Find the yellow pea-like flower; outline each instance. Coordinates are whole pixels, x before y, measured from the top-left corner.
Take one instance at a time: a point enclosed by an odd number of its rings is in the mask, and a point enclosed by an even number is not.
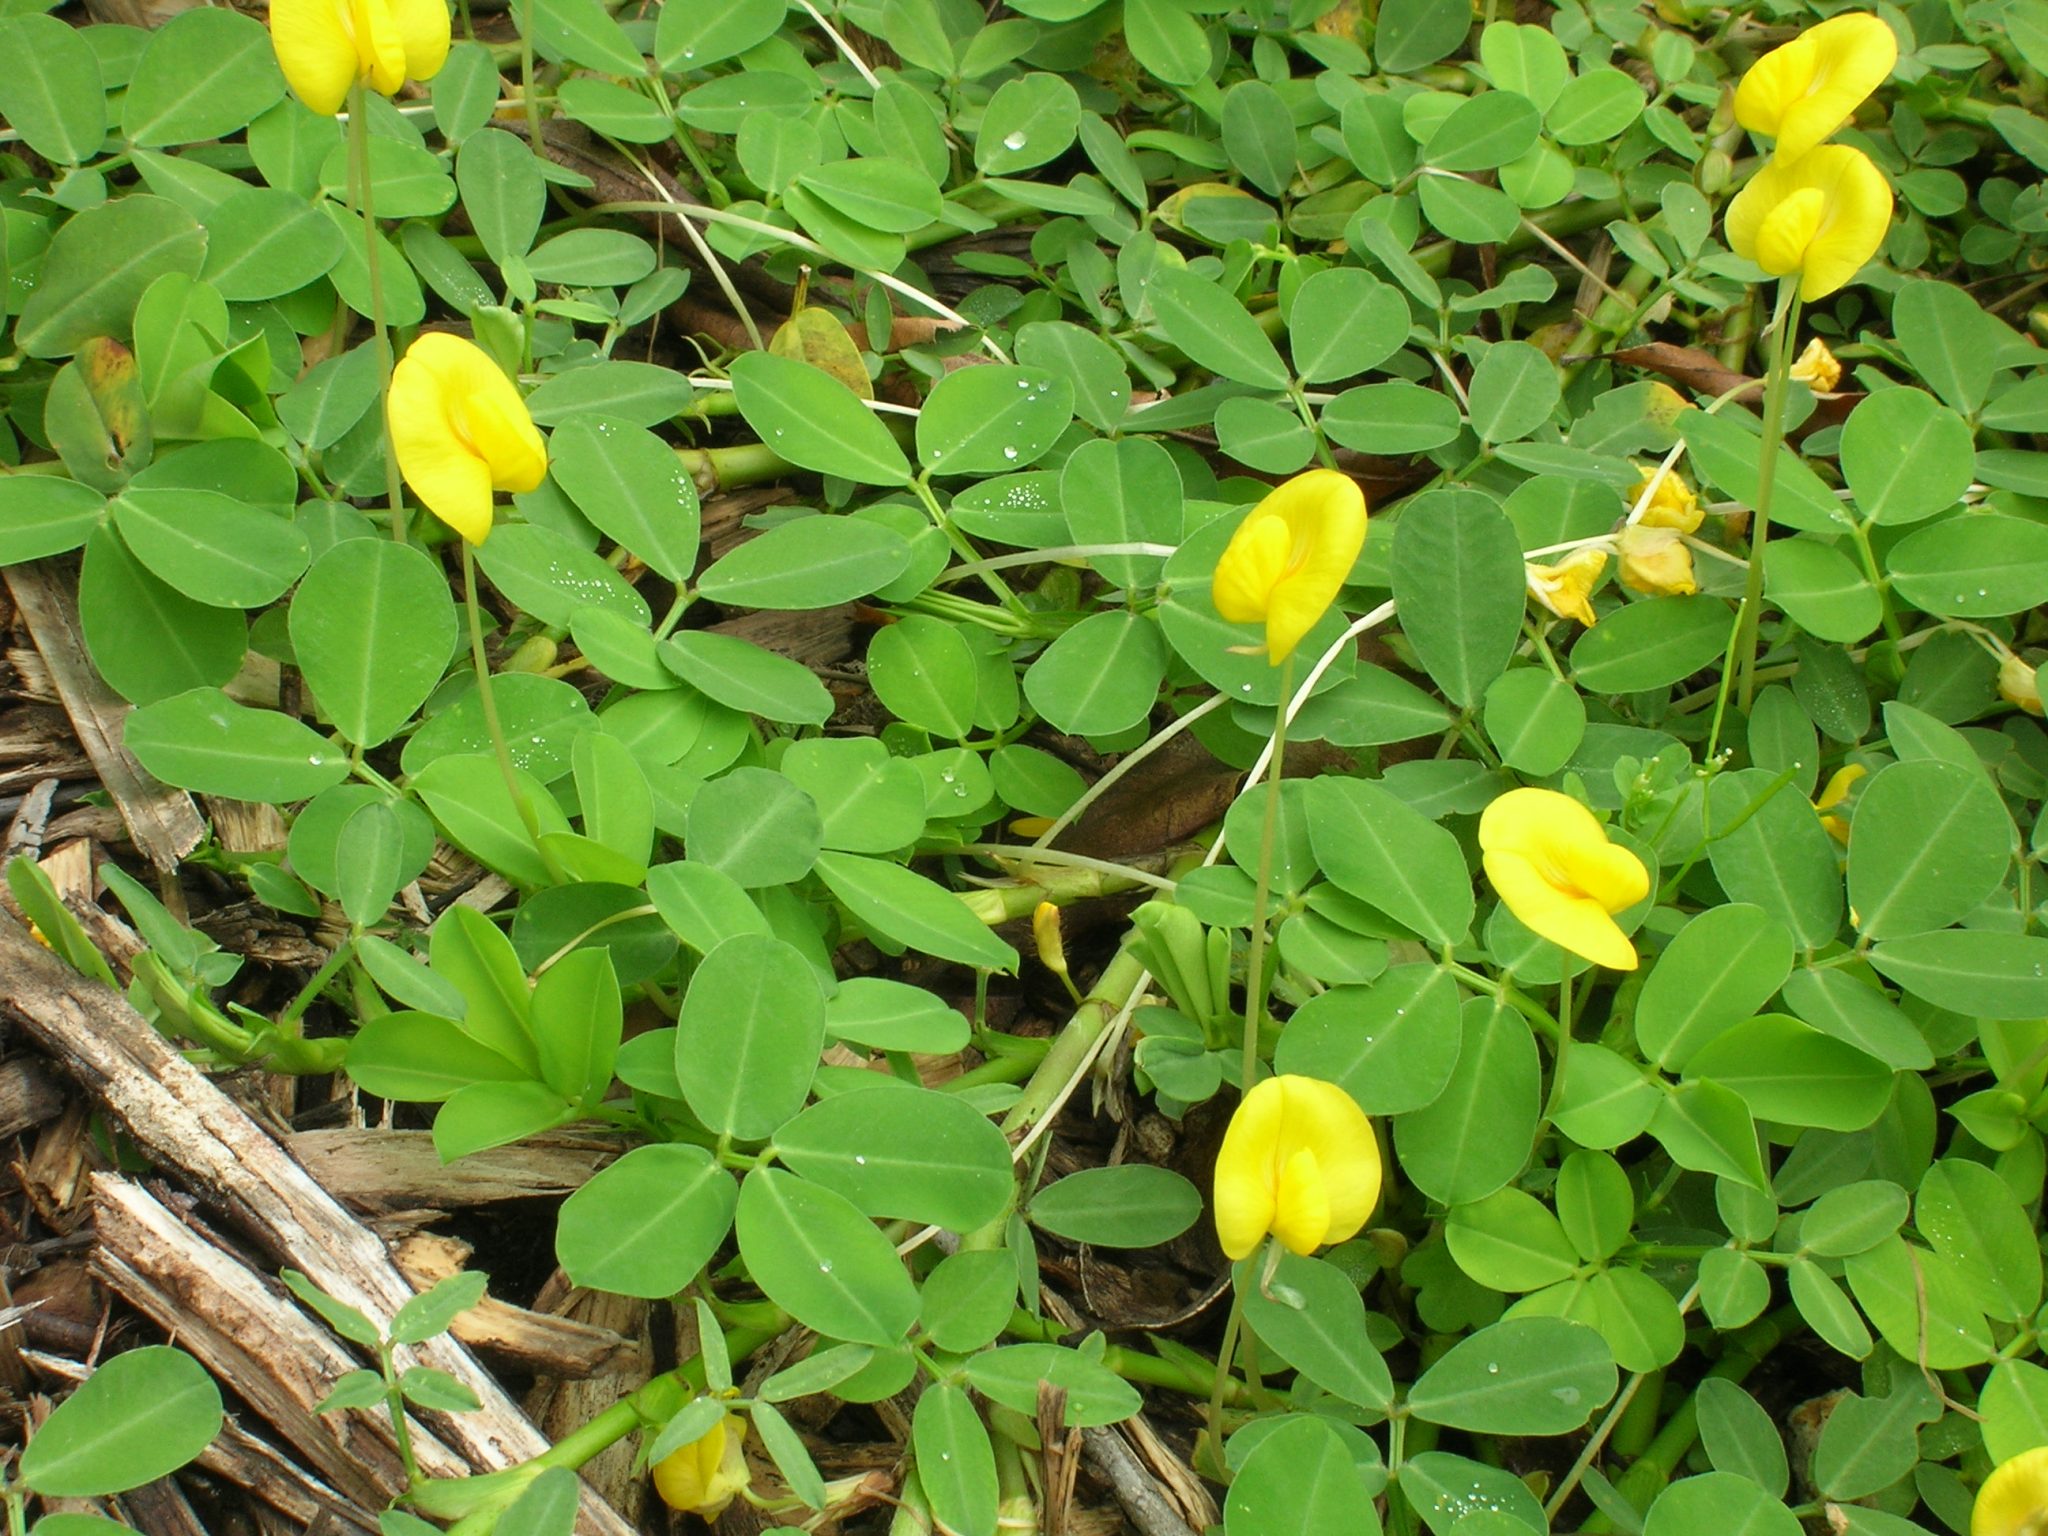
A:
[[[1685,544],[1681,533],[1676,528],[1638,524],[1624,529],[1618,540],[1621,579],[1630,589],[1654,596],[1694,594],[1698,590],[1691,551]]]
[[[657,1493],[672,1509],[695,1514],[708,1522],[716,1521],[740,1491],[748,1486],[750,1477],[744,1454],[746,1421],[728,1412],[697,1440],[678,1449],[654,1466],[652,1474]]]
[[[1828,813],[1845,802],[1855,784],[1866,775],[1868,770],[1863,765],[1851,763],[1842,767],[1833,774],[1813,802],[1815,810],[1819,812],[1822,825],[1836,841],[1846,844],[1849,836],[1849,824],[1843,817]]]
[[[1999,693],[2007,702],[2028,713],[2039,716],[2044,713],[2043,699],[2040,691],[2036,668],[2008,650],[2001,657],[1997,683]]]
[[[271,36],[278,62],[291,88],[310,109],[325,116],[339,112],[353,86],[360,81],[389,97],[409,78],[426,81],[440,71],[451,46],[450,17],[443,0],[272,0],[270,7]]]
[[[1597,616],[1591,604],[1590,595],[1607,563],[1608,555],[1602,548],[1586,547],[1572,552],[1562,560],[1550,565],[1525,563],[1525,579],[1529,593],[1545,609],[1557,617],[1573,619],[1589,627],[1596,622]]]
[[[1639,963],[1635,949],[1612,916],[1643,900],[1650,890],[1650,874],[1636,854],[1609,841],[1605,829],[1584,805],[1563,793],[1539,788],[1518,788],[1495,798],[1482,815],[1479,831],[1485,874],[1510,912],[1534,933],[1589,961],[1617,970],[1634,970]]]
[[[444,332],[422,333],[392,371],[388,415],[393,444],[402,476],[427,508],[471,544],[481,544],[491,531],[493,491],[527,492],[539,487],[547,472],[547,448],[512,380],[476,344]]]
[[[1892,191],[1881,170],[1861,151],[1850,146],[1827,144],[1794,159],[1777,154],[1760,169],[1730,203],[1724,218],[1730,248],[1774,276],[1800,275],[1799,297],[1809,303],[1841,289],[1877,252],[1889,228],[1893,207]]]
[[[1789,378],[1806,383],[1815,394],[1825,394],[1835,390],[1842,376],[1842,368],[1839,360],[1820,336],[1811,338],[1789,370]]]
[[[1241,1101],[1228,1126],[1215,1166],[1214,1205],[1217,1232],[1224,1254],[1234,1261],[1252,1255],[1269,1232],[1293,1253],[1306,1256],[1324,1244],[1344,1241],[1359,1232],[1380,1198],[1383,1172],[1379,1147],[1368,1118],[1352,1097],[1335,1084],[1297,1074],[1262,1079]]]
[[[2005,1461],[1993,1471],[1980,1488],[1972,1511],[1970,1536],[2039,1536],[2048,1529],[2048,1447],[2035,1447]]]
[[[1268,659],[1274,666],[1285,660],[1334,602],[1360,552],[1367,530],[1367,510],[1362,492],[1349,476],[1325,468],[1300,473],[1272,490],[1241,522],[1219,561],[1212,582],[1212,600],[1220,616],[1232,623],[1263,622]]]
[[[1776,139],[1777,154],[1795,160],[1828,139],[1889,76],[1898,59],[1898,41],[1889,26],[1872,13],[1848,13],[1823,22],[1760,58],[1742,78],[1734,100],[1735,119],[1747,130]]]
[[[1695,533],[1701,525],[1704,515],[1696,494],[1675,468],[1649,466],[1640,469],[1641,480],[1630,499],[1632,506],[1648,494],[1642,515],[1635,520],[1640,527],[1673,529],[1681,533]]]

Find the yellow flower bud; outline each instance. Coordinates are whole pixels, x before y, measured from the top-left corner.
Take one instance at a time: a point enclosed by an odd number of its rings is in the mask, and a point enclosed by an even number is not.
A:
[[[2048,1529],[2048,1446],[2032,1448],[2000,1464],[1986,1479],[1978,1493],[1971,1516],[1970,1536],[2039,1536]]]
[[[1053,973],[1064,978],[1068,975],[1068,965],[1064,951],[1061,929],[1061,916],[1059,906],[1049,901],[1041,901],[1034,910],[1032,918],[1032,929],[1039,959]]]
[[[1534,933],[1583,958],[1616,970],[1634,970],[1638,963],[1637,952],[1611,916],[1643,900],[1651,890],[1650,874],[1636,854],[1609,841],[1604,828],[1585,806],[1565,794],[1539,788],[1519,788],[1497,797],[1482,815],[1479,831],[1485,874],[1510,912]]]
[[[1272,490],[1243,520],[1220,558],[1212,582],[1212,600],[1219,614],[1230,623],[1263,622],[1268,659],[1274,666],[1285,660],[1334,602],[1362,548],[1368,524],[1363,493],[1349,476],[1325,468],[1297,475]]]
[[[1620,571],[1622,582],[1632,590],[1655,596],[1692,594],[1698,591],[1691,552],[1675,528],[1637,524],[1624,529],[1619,539]]]
[[[656,1492],[672,1508],[714,1522],[751,1480],[743,1449],[747,1422],[729,1412],[699,1439],[674,1451],[652,1469]]]
[[[1530,595],[1545,609],[1558,617],[1574,619],[1587,626],[1594,625],[1597,616],[1590,603],[1590,594],[1607,562],[1607,553],[1601,549],[1589,547],[1572,552],[1559,562],[1549,565],[1525,563],[1525,577]]]
[[[526,638],[506,662],[504,670],[537,674],[545,673],[555,665],[559,652],[558,642],[546,635],[538,634]]]
[[[1631,499],[1631,506],[1643,501],[1646,491],[1649,497],[1641,515],[1634,521],[1642,527],[1672,529],[1682,533],[1695,533],[1703,521],[1704,513],[1693,490],[1675,469],[1651,466],[1640,469],[1641,479]]]
[[[1846,13],[1822,22],[1760,58],[1743,77],[1735,97],[1735,118],[1745,129],[1777,139],[1776,152],[1785,159],[1797,159],[1822,143],[1847,122],[1858,107],[1889,75],[1898,59],[1898,41],[1889,27],[1873,13]]]
[[[1215,1166],[1214,1204],[1217,1233],[1224,1253],[1234,1261],[1251,1255],[1269,1232],[1291,1251],[1306,1256],[1323,1244],[1341,1242],[1357,1234],[1379,1200],[1383,1174],[1378,1144],[1367,1116],[1346,1091],[1332,1083],[1297,1075],[1264,1078],[1241,1101],[1229,1124]]]
[[[329,116],[340,110],[358,80],[389,97],[409,78],[425,81],[440,71],[451,46],[450,17],[443,0],[272,0],[269,9],[273,47],[285,79],[304,104],[316,113]]]
[[[1789,378],[1806,383],[1816,394],[1825,394],[1835,390],[1842,376],[1841,364],[1820,336],[1815,336],[1809,340],[1789,371]]]
[[[2002,697],[2009,703],[2028,713],[2041,716],[2044,712],[2043,700],[2039,688],[2036,668],[2014,653],[2006,652],[2001,659],[1998,676],[1998,689]]]
[[[1723,223],[1730,248],[1774,276],[1800,275],[1799,296],[1809,303],[1841,289],[1876,254],[1888,230],[1893,207],[1892,191],[1882,172],[1860,149],[1829,143],[1791,160],[1781,153],[1766,163],[1731,201]]]
[[[1847,799],[1853,787],[1868,771],[1863,765],[1851,763],[1840,768],[1829,778],[1821,793],[1813,802],[1815,810],[1820,813],[1823,827],[1839,842],[1847,844],[1849,829],[1846,819],[1828,813]]]
[[[426,332],[417,339],[392,371],[388,416],[393,445],[401,473],[427,509],[472,544],[481,544],[491,531],[493,490],[521,492],[537,489],[547,473],[547,448],[512,380],[476,344],[444,332]]]

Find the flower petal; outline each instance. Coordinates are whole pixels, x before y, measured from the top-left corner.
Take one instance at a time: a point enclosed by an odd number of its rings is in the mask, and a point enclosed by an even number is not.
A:
[[[1290,1154],[1280,1170],[1272,1231],[1282,1244],[1297,1255],[1308,1256],[1325,1241],[1331,1229],[1330,1198],[1322,1171],[1312,1148],[1303,1145]]]
[[[1970,1536],[2025,1536],[2048,1517],[2048,1447],[2035,1447],[2003,1462],[1988,1476],[1979,1491],[1971,1517]]]
[[[1585,806],[1558,791],[1521,787],[1496,798],[1482,815],[1479,837],[1486,874],[1509,911],[1534,932],[1587,959],[1614,969],[1634,970],[1637,954],[1610,915],[1640,902],[1650,892],[1649,872],[1632,852],[1610,842],[1603,827]]]
[[[359,73],[359,59],[342,9],[347,0],[274,0],[270,7],[271,37],[279,65],[292,90],[309,109],[326,117],[339,111]]]
[[[1823,145],[1801,162],[1802,174],[1812,176],[1827,198],[1827,216],[1809,244],[1802,273],[1800,296],[1809,303],[1843,288],[1877,253],[1889,230],[1893,209],[1892,189],[1881,171],[1862,151],[1844,145]]]
[[[1328,1210],[1328,1227],[1323,1242],[1343,1242],[1361,1229],[1379,1201],[1383,1176],[1380,1149],[1368,1116],[1346,1090],[1330,1082],[1298,1075],[1281,1077],[1286,1092],[1288,1140],[1313,1150],[1323,1182]]]
[[[387,96],[393,95],[402,87],[405,77],[405,48],[388,0],[349,0],[362,77],[372,88]]]
[[[1255,509],[1236,530],[1217,566],[1212,583],[1212,600],[1220,616],[1232,623],[1261,622],[1266,617],[1273,590],[1285,571],[1290,541],[1288,531],[1280,520],[1264,517]]]
[[[1250,1256],[1273,1226],[1277,1209],[1281,1127],[1284,1110],[1284,1090],[1275,1078],[1260,1081],[1241,1102],[1230,1121],[1216,1159],[1213,1200],[1218,1240],[1226,1256],[1234,1261]]]
[[[1635,970],[1639,962],[1633,946],[1601,904],[1587,896],[1571,893],[1549,882],[1532,861],[1515,853],[1486,853],[1482,863],[1489,880],[1510,912],[1532,932],[1580,957],[1615,970]]]
[[[1825,195],[1817,187],[1801,186],[1773,205],[1766,214],[1756,230],[1754,259],[1768,274],[1782,276],[1801,270],[1807,262],[1809,247],[1828,213]]]
[[[1336,599],[1362,547],[1368,521],[1363,495],[1352,478],[1333,470],[1313,470],[1293,477],[1274,489],[1245,517],[1220,560],[1212,584],[1212,602],[1229,622],[1265,621],[1268,658],[1275,664],[1285,660]]]
[[[1890,74],[1899,56],[1896,36],[1878,16],[1857,12],[1833,17],[1760,58],[1741,80],[1734,103],[1737,121],[1745,128],[1777,139],[1776,152],[1792,160],[1804,155],[1845,124],[1857,108]]]
[[[450,15],[444,0],[389,0],[392,18],[403,51],[405,76],[422,82],[432,79],[444,65],[451,46]]]

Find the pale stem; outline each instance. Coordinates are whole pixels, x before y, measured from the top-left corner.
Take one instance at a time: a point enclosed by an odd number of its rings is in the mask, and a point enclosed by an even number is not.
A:
[[[559,882],[565,878],[555,858],[542,843],[538,817],[519,783],[496,703],[493,681],[484,642],[480,605],[476,592],[474,555],[467,539],[460,541],[462,571],[471,653],[485,725],[510,799],[538,853],[553,879]]]
[[[389,399],[394,360],[388,331],[378,232],[374,214],[368,131],[367,88],[360,80],[350,89],[348,131],[350,191],[362,216],[364,249],[379,386],[378,414],[385,466],[392,535],[401,544],[407,539],[402,487],[392,438],[389,415]]]
[[[1256,872],[1255,894],[1247,959],[1246,998],[1242,1066],[1242,1091],[1248,1094],[1257,1081],[1259,1035],[1266,1002],[1263,968],[1272,871],[1293,673],[1293,655],[1282,662],[1279,695],[1272,736],[1271,769],[1267,779],[1267,793]]]

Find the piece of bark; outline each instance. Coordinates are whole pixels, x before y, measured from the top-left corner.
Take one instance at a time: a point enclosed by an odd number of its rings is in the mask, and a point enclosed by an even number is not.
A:
[[[40,856],[59,780],[55,777],[46,777],[39,780],[26,792],[0,840],[0,867],[17,855],[24,854],[33,859]]]
[[[1144,1536],[1195,1536],[1193,1531],[1131,1448],[1113,1428],[1091,1428],[1083,1431],[1084,1455],[1089,1465],[1109,1486],[1133,1527]]]
[[[154,1536],[211,1536],[206,1527],[185,1497],[176,1480],[166,1477],[120,1494],[117,1504],[128,1521],[136,1530]]]
[[[709,627],[715,633],[738,636],[808,666],[829,665],[849,658],[856,650],[858,604],[845,604],[818,610],[750,612]]]
[[[646,1383],[653,1354],[651,1303],[643,1299],[570,1287],[559,1269],[536,1297],[535,1308],[582,1325],[603,1328],[633,1342],[637,1365],[624,1373],[578,1380],[541,1377],[524,1401],[541,1432],[555,1440],[583,1425]],[[644,1515],[653,1502],[648,1475],[636,1467],[636,1437],[628,1437],[597,1455],[580,1470],[587,1483],[636,1527],[646,1525]]]
[[[69,1233],[85,1217],[85,1181],[98,1156],[90,1140],[90,1105],[75,1101],[39,1134],[29,1158],[18,1167],[24,1192],[44,1223],[59,1233]]]
[[[62,1111],[66,1101],[62,1087],[54,1080],[41,1060],[31,1056],[18,1056],[0,1063],[0,1138],[16,1135],[24,1130],[47,1122]]]
[[[379,1321],[388,1320],[414,1293],[392,1263],[385,1245],[112,991],[79,976],[38,945],[11,919],[0,919],[0,972],[10,984],[0,1012],[14,1018],[111,1110],[150,1157],[178,1172],[254,1237],[269,1257],[302,1271],[325,1291]],[[449,1373],[478,1396],[479,1411],[436,1418],[438,1431],[481,1472],[529,1460],[548,1446],[500,1386],[456,1341],[442,1337],[409,1352],[421,1362]],[[579,1529],[594,1536],[632,1536],[630,1526],[585,1491]]]
[[[22,617],[44,659],[79,742],[122,815],[137,850],[159,871],[170,872],[205,837],[205,826],[190,795],[157,782],[124,747],[121,734],[130,706],[103,683],[86,656],[74,594],[75,578],[67,567],[49,559],[8,567],[4,576]]]
[[[379,1508],[405,1488],[405,1478],[383,1413],[352,1410],[323,1415],[313,1411],[336,1381],[361,1363],[304,1311],[236,1258],[200,1237],[139,1186],[116,1175],[95,1179],[96,1225],[100,1240],[93,1267],[113,1290],[168,1332],[277,1431],[293,1450],[365,1511]],[[431,1475],[462,1475],[465,1465],[429,1434],[415,1434],[420,1466]]]
[[[339,1493],[266,1442],[249,1433],[232,1415],[225,1421],[221,1432],[195,1462],[205,1472],[241,1489],[290,1521],[293,1532],[307,1532],[319,1521],[339,1536],[375,1532],[369,1513],[346,1501]]]
[[[207,796],[203,799],[212,821],[216,838],[225,852],[248,853],[281,851],[286,844],[287,827],[275,806]]]
[[[576,1379],[635,1372],[645,1380],[644,1358],[637,1344],[611,1329],[563,1317],[543,1315],[488,1296],[481,1303],[456,1317],[451,1329],[456,1338],[468,1346],[514,1362],[541,1377]],[[403,1275],[421,1292],[463,1270],[470,1246],[434,1233],[417,1233],[398,1242],[393,1253]]]
[[[621,1152],[621,1144],[610,1138],[571,1135],[543,1136],[474,1154],[443,1165],[428,1132],[361,1128],[335,1128],[294,1133],[286,1140],[288,1149],[323,1186],[357,1209],[380,1212],[428,1207],[445,1210],[518,1199],[562,1197],[574,1192]]]

